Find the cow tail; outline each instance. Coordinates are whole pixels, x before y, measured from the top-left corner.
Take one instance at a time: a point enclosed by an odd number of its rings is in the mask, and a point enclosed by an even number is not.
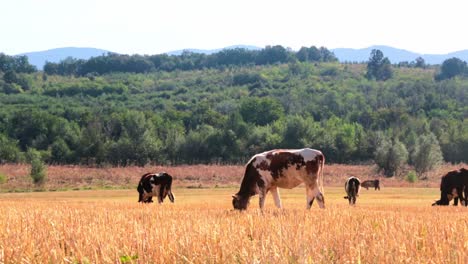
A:
[[[320,181],[319,182],[320,188],[319,188],[321,193],[322,193],[323,196],[324,194],[324,190],[323,177],[324,179],[323,174],[323,172],[325,163],[325,159],[324,155],[321,155],[321,160],[319,176]]]
[[[168,192],[169,199],[173,204],[174,202],[174,195],[172,193],[172,178],[170,178],[168,183],[166,187],[167,192]]]
[[[143,185],[141,181],[140,181],[137,187],[137,191],[140,193],[144,192],[143,191]]]

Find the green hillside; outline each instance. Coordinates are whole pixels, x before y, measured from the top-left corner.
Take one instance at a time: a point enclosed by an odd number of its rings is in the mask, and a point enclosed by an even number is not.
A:
[[[436,68],[391,66],[392,76],[384,81],[377,81],[366,77],[367,65],[289,60],[287,62],[271,64],[210,67],[188,70],[154,70],[144,73],[118,73],[58,75],[41,72],[18,72],[13,75],[0,69],[0,162],[17,162],[23,160],[28,147],[40,150],[47,162],[55,164],[105,164],[120,165],[158,163],[170,164],[193,163],[243,163],[251,154],[274,148],[296,148],[309,147],[323,150],[329,163],[360,163],[374,160],[377,149],[388,143],[392,146],[397,142],[407,149],[409,163],[421,137],[435,136],[446,162],[468,162],[468,80],[461,75],[436,82]]]

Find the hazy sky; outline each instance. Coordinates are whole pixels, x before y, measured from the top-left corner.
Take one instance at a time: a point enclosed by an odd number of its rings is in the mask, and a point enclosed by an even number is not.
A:
[[[120,53],[135,54],[157,54],[186,48],[213,49],[240,44],[264,47],[268,45],[280,45],[297,50],[303,46],[323,46],[330,49],[343,47],[350,48],[363,48],[373,45],[386,45],[421,53],[435,53],[439,54],[468,49],[468,2],[464,0],[301,0],[276,1],[272,0],[170,0],[164,1],[150,0],[0,0],[0,51],[10,55],[26,52],[38,51],[61,47],[93,47]]]

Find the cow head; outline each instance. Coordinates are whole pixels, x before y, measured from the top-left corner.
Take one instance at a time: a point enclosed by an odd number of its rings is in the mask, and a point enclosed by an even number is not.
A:
[[[440,200],[434,201],[436,202],[432,204],[432,206],[439,205],[449,205],[450,202],[453,198],[458,197],[455,187],[452,191],[452,193],[441,192],[441,196]]]
[[[233,198],[232,202],[234,209],[241,210],[246,210],[248,206],[250,200],[250,196],[244,196],[237,194],[236,194],[231,197]]]
[[[380,190],[380,182],[377,178],[375,181],[374,179],[374,187],[376,191],[377,189]]]
[[[432,205],[432,206],[445,205],[449,205],[449,201],[448,200],[446,201],[442,200],[439,200],[435,201]]]

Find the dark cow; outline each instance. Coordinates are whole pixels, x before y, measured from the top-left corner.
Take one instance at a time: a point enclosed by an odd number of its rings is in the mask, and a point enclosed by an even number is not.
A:
[[[440,187],[441,195],[441,199],[431,205],[449,205],[450,201],[455,198],[454,205],[458,205],[458,199],[460,199],[462,205],[468,206],[468,171],[464,168],[459,169],[461,170],[456,170],[448,172],[447,174],[442,177]]]
[[[246,166],[245,173],[242,180],[239,192],[233,196],[232,202],[234,209],[243,210],[247,209],[251,197],[259,193],[259,206],[263,210],[266,194],[271,191],[277,208],[282,208],[278,188],[285,188],[290,189],[295,187],[302,183],[305,183],[307,199],[307,208],[310,209],[316,197],[320,207],[324,209],[323,180],[323,169],[325,161],[324,155],[318,150],[305,148],[303,149],[273,150],[254,155],[249,161]]]
[[[347,196],[343,197],[346,199],[348,199],[350,205],[355,205],[357,197],[359,196],[360,187],[361,184],[359,179],[355,177],[350,177],[346,180],[345,185],[345,189]]]
[[[173,203],[174,201],[174,197],[171,191],[172,180],[172,176],[165,172],[159,173],[147,173],[142,176],[138,185],[137,189],[139,193],[139,198],[138,202],[149,203],[153,203],[152,197],[157,195],[158,199],[158,203],[162,203],[166,196],[169,196],[170,201]]]
[[[374,187],[374,190],[380,190],[380,182],[377,178],[376,180],[367,180],[361,183],[361,186],[367,190],[370,188],[368,187]]]

